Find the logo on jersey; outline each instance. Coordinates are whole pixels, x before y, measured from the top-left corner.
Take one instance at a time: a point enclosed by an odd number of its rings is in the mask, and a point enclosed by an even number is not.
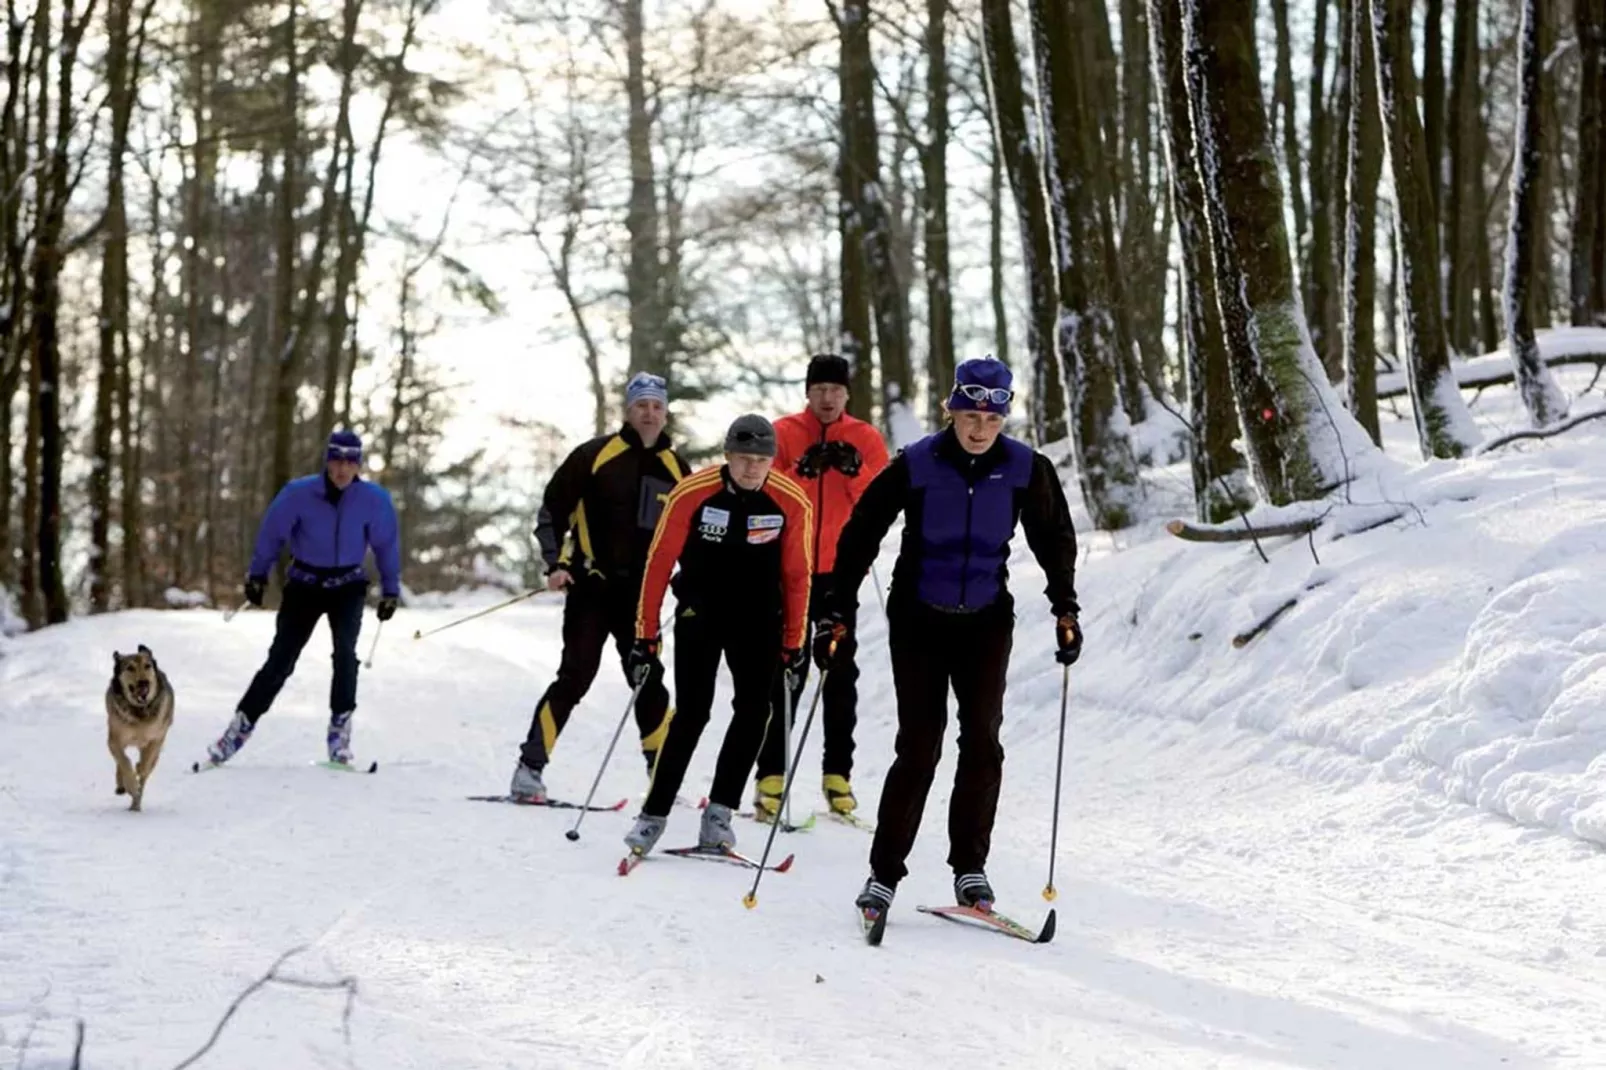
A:
[[[700,518],[699,534],[706,540],[716,542],[722,541],[727,533],[730,525],[731,514],[728,510],[720,509],[710,506],[704,506]]]
[[[749,544],[757,545],[775,541],[779,538],[784,522],[784,516],[776,514],[749,516],[747,539]]]

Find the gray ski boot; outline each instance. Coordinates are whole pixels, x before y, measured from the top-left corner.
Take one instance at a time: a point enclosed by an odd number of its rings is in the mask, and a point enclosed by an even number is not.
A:
[[[736,844],[736,838],[732,826],[732,811],[730,807],[721,804],[710,802],[702,814],[699,836],[699,847],[706,849],[733,849]]]
[[[249,739],[255,727],[243,712],[237,711],[220,739],[207,747],[208,760],[215,765],[224,763],[236,753]]]
[[[663,833],[668,819],[663,817],[640,814],[636,820],[636,824],[623,839],[633,854],[645,855],[653,848]]]
[[[350,743],[354,710],[331,714],[326,738],[329,761],[336,764],[351,764],[352,754]]]
[[[521,760],[517,766],[509,788],[509,795],[521,801],[532,803],[544,803],[548,801],[548,795],[544,783],[541,770],[528,766]]]

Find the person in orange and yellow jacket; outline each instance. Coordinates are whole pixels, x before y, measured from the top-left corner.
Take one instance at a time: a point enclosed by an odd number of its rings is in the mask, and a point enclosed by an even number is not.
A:
[[[676,707],[641,813],[624,841],[635,855],[645,855],[656,844],[711,711],[721,656],[729,667],[733,686],[732,717],[721,748],[699,835],[699,846],[712,849],[735,847],[731,818],[763,737],[774,678],[799,672],[803,665],[812,569],[812,507],[800,486],[772,467],[777,448],[774,427],[760,415],[744,415],[732,423],[725,440],[726,464],[693,473],[670,494],[649,549],[627,672],[635,682],[661,676],[659,618],[665,594],[677,562],[674,664]]]
[[[809,497],[814,509],[814,574],[811,598],[811,630],[831,584],[839,536],[865,488],[890,463],[886,443],[874,426],[847,414],[851,368],[843,357],[828,354],[812,357],[806,373],[807,408],[776,422],[777,449],[776,468],[795,479]],[[848,621],[847,635],[832,660],[821,702],[823,709],[822,789],[829,806],[838,813],[851,814],[857,806],[850,783],[856,722],[858,668],[855,657],[855,621]],[[788,699],[779,681],[772,697],[770,725],[759,754],[755,775],[755,810],[761,819],[772,819],[780,807],[789,740],[785,738],[783,702]],[[790,696],[794,725],[807,677],[807,665],[793,677]],[[816,660],[826,655],[817,649]]]

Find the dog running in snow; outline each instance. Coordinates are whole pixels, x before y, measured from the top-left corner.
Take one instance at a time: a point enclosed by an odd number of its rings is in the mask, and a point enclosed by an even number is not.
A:
[[[152,652],[142,643],[135,654],[125,655],[114,651],[114,672],[106,693],[108,724],[108,746],[116,763],[116,794],[131,795],[130,810],[141,811],[143,793],[155,768],[174,716],[174,696],[169,680],[159,668]],[[137,767],[131,762],[127,753],[129,747],[140,751]]]

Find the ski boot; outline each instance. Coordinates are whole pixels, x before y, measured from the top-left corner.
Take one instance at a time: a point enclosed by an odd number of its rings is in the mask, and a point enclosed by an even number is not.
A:
[[[862,911],[873,910],[885,914],[889,909],[895,893],[894,887],[878,882],[872,877],[865,882],[863,889],[855,901],[855,906]]]
[[[521,760],[518,764],[509,786],[509,795],[520,801],[530,803],[545,803],[548,799],[547,789],[545,788],[541,770],[530,766]]]
[[[624,841],[633,855],[645,855],[653,848],[665,830],[667,818],[643,814],[638,815],[635,825],[625,837]]]
[[[956,900],[958,905],[983,911],[991,911],[994,899],[994,895],[987,878],[983,872],[978,870],[970,873],[956,874],[954,885]]]
[[[755,780],[754,811],[755,820],[765,823],[773,823],[780,810],[785,786],[784,775],[769,775]]]
[[[328,726],[327,741],[329,760],[332,764],[349,765],[353,759],[350,745],[353,711],[346,711],[342,713],[332,713]]]
[[[255,728],[242,711],[237,711],[221,737],[207,748],[208,760],[216,766],[230,759],[249,739]]]
[[[721,804],[710,802],[702,815],[699,837],[699,847],[707,850],[735,848],[736,838],[731,824],[732,812],[730,807]]]
[[[837,814],[850,815],[856,810],[857,804],[848,777],[836,774],[827,774],[823,777],[822,789],[830,809]]]

